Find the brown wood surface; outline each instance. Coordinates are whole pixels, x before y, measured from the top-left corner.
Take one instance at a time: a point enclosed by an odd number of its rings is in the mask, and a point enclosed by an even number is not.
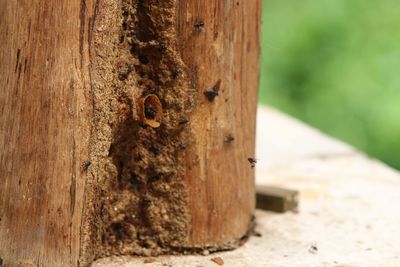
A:
[[[80,165],[87,157],[90,111],[90,90],[88,68],[88,20],[91,15],[91,3],[83,1],[16,1],[0,0],[0,182],[0,255],[5,266],[71,266],[76,265],[79,253],[80,225],[84,184]]]
[[[192,118],[193,134],[197,142],[187,155],[187,177],[191,209],[192,227],[190,237],[193,244],[204,245],[216,243],[220,244],[239,237],[245,233],[254,209],[254,171],[247,159],[254,156],[255,143],[255,120],[259,75],[258,69],[259,61],[259,43],[261,8],[261,1],[254,0],[250,1],[178,1],[178,33],[183,59],[189,68],[189,72],[199,79],[196,88],[199,92],[198,103]],[[202,93],[216,84],[220,79],[221,83],[219,94],[211,105]],[[193,29],[193,25],[201,21],[205,25],[199,29]],[[224,142],[229,135],[235,139],[230,143]]]
[[[123,90],[131,94],[134,100],[142,89],[138,84],[140,72],[123,82],[118,80],[120,59],[143,61],[139,55],[118,46],[121,27],[123,1],[113,0],[8,1],[0,0],[0,156],[0,256],[6,266],[70,266],[85,265],[95,258],[127,250],[109,249],[108,245],[101,244],[101,237],[107,238],[106,222],[102,209],[107,211],[108,196],[122,196],[128,190],[117,191],[113,182],[121,175],[117,161],[128,152],[110,152],[113,145],[119,149],[117,134],[127,130],[116,125],[123,113],[113,111],[114,103],[117,110],[123,110],[126,105],[119,92]],[[189,91],[183,100],[195,97],[188,116],[189,122],[182,134],[184,153],[176,158],[183,167],[182,179],[185,193],[179,196],[178,200],[184,199],[185,230],[177,251],[193,248],[218,248],[233,247],[249,228],[254,207],[254,172],[246,158],[254,156],[254,139],[258,76],[260,1],[192,1],[165,1],[165,8],[174,11],[165,13],[175,29],[168,32],[172,37],[162,35],[162,30],[155,27],[156,35],[167,41],[167,57],[178,56],[177,61],[170,59],[182,68],[174,88]],[[219,93],[211,103],[203,93],[219,82]],[[161,99],[165,112],[161,125],[175,122],[174,114],[168,116],[167,100]],[[136,9],[138,5],[156,5],[156,1],[145,0],[131,3]],[[148,23],[146,13],[137,9],[138,20]],[[170,247],[150,254],[174,252],[175,243]],[[147,201],[142,189],[140,203]],[[132,211],[136,215],[142,215],[143,209]],[[158,16],[148,8],[153,20]],[[151,57],[149,66],[157,64]],[[228,135],[235,139],[227,142]],[[141,131],[158,131],[145,128]]]

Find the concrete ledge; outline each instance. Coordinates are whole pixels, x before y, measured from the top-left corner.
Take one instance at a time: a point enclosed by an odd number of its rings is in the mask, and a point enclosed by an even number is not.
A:
[[[400,176],[398,172],[375,160],[370,159],[350,146],[325,136],[319,132],[271,108],[260,107],[259,111],[257,137],[257,184],[272,185],[300,190],[300,208],[298,213],[275,214],[271,212],[257,211],[258,231],[263,237],[253,237],[242,247],[234,251],[214,254],[206,256],[170,256],[154,258],[154,262],[148,263],[143,258],[127,257],[117,257],[99,260],[93,266],[165,266],[182,267],[201,266],[206,267],[219,266],[211,258],[222,257],[225,266],[250,267],[266,266],[270,267],[287,266],[400,266]]]

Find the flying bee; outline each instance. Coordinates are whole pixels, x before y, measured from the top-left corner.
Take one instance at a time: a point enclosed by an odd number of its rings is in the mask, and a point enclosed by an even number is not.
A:
[[[250,157],[249,156],[248,160],[252,168],[254,168],[257,162],[257,159]]]

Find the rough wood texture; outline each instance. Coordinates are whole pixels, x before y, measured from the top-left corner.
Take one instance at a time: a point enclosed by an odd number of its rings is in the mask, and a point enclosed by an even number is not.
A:
[[[74,1],[14,1],[0,0],[0,7],[0,183],[0,254],[6,266],[63,266],[76,265],[79,255],[80,226],[84,183],[80,165],[87,157],[91,107],[90,93],[88,45],[88,20],[91,15],[89,3]]]
[[[254,191],[253,170],[247,160],[248,157],[254,157],[255,116],[257,103],[259,44],[259,25],[261,13],[261,1],[178,1],[178,33],[184,61],[194,82],[193,86],[199,91],[198,104],[192,117],[192,134],[196,144],[187,154],[186,175],[189,189],[190,215],[192,226],[189,243],[200,246],[221,244],[229,240],[234,240],[244,234],[254,208]],[[221,80],[219,96],[210,104],[202,93],[218,83]],[[229,136],[235,139],[231,142],[226,142]]]
[[[253,170],[246,158],[254,156],[254,135],[258,72],[260,1],[185,1],[125,0],[17,2],[1,0],[0,34],[7,37],[1,42],[0,99],[0,147],[4,148],[0,154],[0,255],[7,265],[63,265],[67,266],[86,265],[96,258],[117,254],[156,255],[166,253],[196,252],[234,248],[250,227],[254,204]]]
[[[93,264],[94,267],[158,267],[162,266],[185,267],[191,266],[218,267],[212,259],[218,257],[222,258],[226,267],[271,267],[304,266],[348,267],[357,266],[399,266],[400,260],[399,224],[400,216],[400,173],[374,159],[370,159],[355,149],[339,141],[322,134],[318,131],[282,113],[270,108],[261,107],[258,112],[257,143],[257,185],[276,186],[300,190],[300,206],[297,213],[290,212],[283,214],[258,210],[256,214],[257,219],[256,236],[252,237],[245,245],[235,250],[202,256],[168,256],[155,258],[152,263],[146,263],[145,258],[129,257],[114,257],[100,260]]]

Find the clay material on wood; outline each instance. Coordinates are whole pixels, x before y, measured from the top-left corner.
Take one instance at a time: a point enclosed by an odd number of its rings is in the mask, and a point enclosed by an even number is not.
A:
[[[256,230],[257,236],[252,237],[245,245],[233,251],[216,253],[204,256],[165,256],[153,258],[151,263],[146,263],[145,259],[136,257],[114,257],[100,260],[94,263],[94,267],[159,267],[164,266],[183,267],[192,266],[219,267],[212,259],[221,258],[227,267],[281,267],[294,266],[298,267],[317,266],[335,267],[382,266],[395,267],[400,266],[400,230],[399,226],[400,216],[400,173],[381,163],[367,157],[350,146],[322,134],[316,130],[282,113],[270,108],[261,107],[258,113],[257,142],[257,185],[275,186],[299,190],[300,203],[298,212],[288,212],[284,214],[259,210],[256,212],[257,224]]]

